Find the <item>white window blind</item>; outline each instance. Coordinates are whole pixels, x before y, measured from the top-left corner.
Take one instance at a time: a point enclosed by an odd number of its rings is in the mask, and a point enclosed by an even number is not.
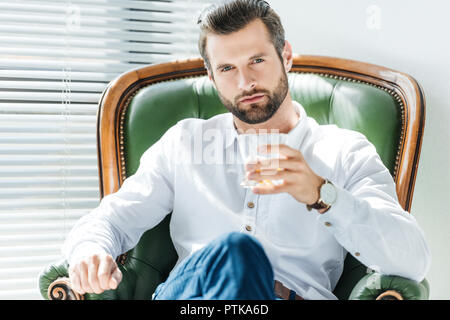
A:
[[[60,248],[68,232],[79,218],[98,205],[99,201],[96,143],[96,120],[97,104],[107,83],[121,73],[138,66],[198,55],[196,42],[198,34],[196,20],[202,8],[214,1],[186,0],[159,1],[129,0],[36,0],[10,1],[0,0],[0,299],[41,299],[38,287],[38,274],[47,265],[61,258]]]

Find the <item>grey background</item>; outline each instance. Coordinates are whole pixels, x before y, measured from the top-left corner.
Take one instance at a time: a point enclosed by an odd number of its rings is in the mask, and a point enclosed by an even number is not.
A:
[[[430,299],[450,299],[450,274],[448,266],[450,262],[450,217],[449,212],[450,186],[450,145],[448,141],[450,137],[450,43],[449,39],[450,27],[450,2],[442,0],[398,0],[394,1],[380,0],[371,1],[363,0],[318,0],[314,1],[300,0],[268,0],[270,4],[279,14],[285,27],[287,39],[292,44],[294,52],[298,54],[313,54],[347,58],[380,65],[410,74],[420,83],[424,90],[427,104],[425,129],[422,149],[411,212],[418,221],[424,231],[432,252],[432,264],[427,277],[431,287]]]

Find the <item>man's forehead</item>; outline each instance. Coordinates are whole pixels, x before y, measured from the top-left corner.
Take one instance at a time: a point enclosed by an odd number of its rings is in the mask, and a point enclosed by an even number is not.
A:
[[[247,60],[262,55],[268,55],[276,51],[275,50],[269,34],[264,24],[259,20],[255,20],[242,29],[227,35],[209,34],[207,37],[206,48],[209,59],[212,65],[216,65],[234,62],[231,60]]]

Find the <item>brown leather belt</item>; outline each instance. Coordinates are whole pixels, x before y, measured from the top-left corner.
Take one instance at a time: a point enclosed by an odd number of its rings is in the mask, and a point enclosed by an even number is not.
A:
[[[297,294],[296,293],[295,291],[291,290],[283,285],[282,283],[277,280],[275,280],[274,289],[276,295],[281,298],[285,300],[304,300],[302,297]]]

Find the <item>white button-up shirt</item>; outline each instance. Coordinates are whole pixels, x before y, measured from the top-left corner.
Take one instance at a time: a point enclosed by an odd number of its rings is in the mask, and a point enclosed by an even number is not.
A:
[[[237,134],[231,113],[220,114],[208,119],[184,119],[172,127],[142,155],[137,172],[126,179],[119,191],[103,198],[98,207],[80,219],[67,238],[63,251],[70,264],[89,252],[105,251],[114,257],[134,247],[144,232],[158,224],[168,213],[173,212],[170,224],[170,234],[179,258],[178,263],[222,234],[237,231],[252,235],[260,241],[273,267],[275,278],[306,299],[336,299],[332,292],[341,274],[347,252],[353,255],[365,265],[384,274],[398,275],[420,281],[425,277],[430,263],[430,254],[422,231],[413,216],[402,209],[398,202],[393,179],[371,143],[360,133],[330,125],[318,125],[314,119],[307,116],[303,107],[294,101],[300,120],[288,134],[289,146],[300,150],[308,164],[316,174],[331,181],[337,188],[337,200],[326,213],[320,214],[315,210],[310,211],[288,193],[258,195],[240,185],[245,173],[242,159],[237,144]]]

